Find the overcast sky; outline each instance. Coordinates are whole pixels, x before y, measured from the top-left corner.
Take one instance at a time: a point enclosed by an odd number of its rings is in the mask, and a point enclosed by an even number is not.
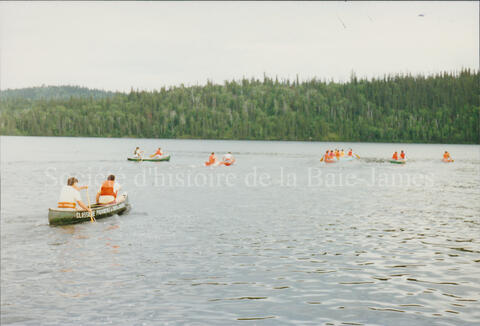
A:
[[[48,85],[77,85],[103,89],[126,91],[132,88],[150,90],[164,86],[202,84],[209,80],[218,83],[233,79],[268,76],[293,79],[298,74],[301,80],[313,78],[342,81],[348,80],[352,70],[360,77],[372,77],[390,73],[433,73],[441,71],[457,71],[463,67],[479,69],[479,5],[478,1],[460,2],[340,2],[72,2],[0,2],[0,89]]]

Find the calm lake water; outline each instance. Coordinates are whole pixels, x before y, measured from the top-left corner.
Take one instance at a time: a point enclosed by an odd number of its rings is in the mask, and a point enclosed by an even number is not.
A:
[[[293,325],[480,325],[480,145],[376,144],[352,143],[125,139],[22,137],[1,137],[1,324],[40,325]],[[123,191],[128,192],[132,209],[129,214],[72,226],[52,227],[48,225],[48,207],[55,206],[61,188],[69,176],[77,176],[81,184],[89,185],[92,200],[99,183],[110,173],[116,174]],[[169,163],[130,162],[126,160],[136,145],[152,153],[159,145],[173,156]],[[352,148],[362,160],[327,165],[318,161],[326,148]],[[220,155],[231,150],[238,160],[234,166],[211,168],[202,165],[212,150]],[[409,161],[406,165],[394,165],[387,162],[394,150],[406,150]],[[443,150],[449,150],[455,160],[452,164],[441,163]]]

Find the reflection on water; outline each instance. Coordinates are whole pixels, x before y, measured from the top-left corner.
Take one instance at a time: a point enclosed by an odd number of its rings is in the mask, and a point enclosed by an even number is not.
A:
[[[478,325],[480,318],[480,259],[479,146],[447,145],[456,160],[452,165],[438,162],[445,145],[402,145],[411,160],[404,166],[385,164],[393,144],[343,144],[355,149],[365,160],[336,165],[319,163],[320,153],[335,145],[318,143],[103,139],[2,137],[1,248],[2,271],[1,302],[2,324],[38,325],[43,324],[78,325],[82,324],[147,325],[169,324],[334,325]],[[92,195],[98,183],[92,175],[115,173],[128,194],[133,207],[130,214],[72,226],[49,227],[46,208],[55,204],[63,176],[81,175],[81,182],[90,185]],[[172,154],[172,162],[154,166],[125,161],[126,155],[138,144],[145,148],[155,148],[159,142]],[[162,185],[155,181],[155,173],[209,178],[232,173],[232,184]],[[230,168],[205,168],[202,163],[211,151],[234,151],[238,163]],[[386,180],[393,175],[397,175],[398,181]]]

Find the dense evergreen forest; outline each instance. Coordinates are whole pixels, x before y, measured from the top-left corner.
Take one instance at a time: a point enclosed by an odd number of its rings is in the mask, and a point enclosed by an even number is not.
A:
[[[18,96],[0,96],[0,134],[5,135],[79,136],[170,138],[298,140],[392,142],[480,143],[479,71],[464,70],[458,73],[442,73],[428,76],[390,75],[373,79],[357,79],[353,74],[349,82],[341,83],[313,80],[303,82],[268,78],[227,81],[222,85],[210,83],[200,86],[164,88],[151,92],[133,90],[128,93],[113,93],[98,91],[97,97],[86,91],[84,95],[77,96],[64,90],[57,96],[31,96],[30,91]]]

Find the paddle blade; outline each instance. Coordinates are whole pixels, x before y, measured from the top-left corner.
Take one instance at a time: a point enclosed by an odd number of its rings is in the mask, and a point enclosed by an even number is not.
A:
[[[88,203],[88,208],[91,209],[91,204],[89,195],[88,190],[88,186],[86,189],[86,195]],[[90,212],[91,222],[93,223],[95,220],[93,216],[93,212]]]

